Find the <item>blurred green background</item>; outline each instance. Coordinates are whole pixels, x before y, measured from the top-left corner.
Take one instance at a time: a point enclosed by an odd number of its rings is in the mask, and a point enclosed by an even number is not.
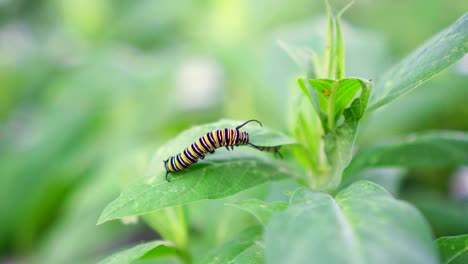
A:
[[[214,121],[223,117],[238,119],[258,118],[271,127],[287,132],[288,94],[301,70],[278,45],[278,40],[321,51],[326,30],[324,1],[248,0],[205,1],[55,0],[0,0],[0,263],[83,263],[101,258],[122,247],[142,241],[157,238],[157,234],[143,224],[125,225],[117,221],[99,226],[94,226],[104,206],[118,195],[122,186],[143,169],[155,148],[191,125]],[[468,2],[461,0],[380,0],[358,0],[345,15],[344,34],[346,45],[347,75],[376,80],[388,68],[459,17],[468,10]],[[358,147],[401,137],[412,132],[439,129],[468,130],[468,81],[468,62],[466,58],[415,91],[369,117],[364,124],[358,139]],[[436,236],[468,233],[468,173],[466,169],[447,168],[434,170],[389,171],[393,193],[416,204],[430,221]],[[349,1],[331,1],[332,6],[339,9]]]

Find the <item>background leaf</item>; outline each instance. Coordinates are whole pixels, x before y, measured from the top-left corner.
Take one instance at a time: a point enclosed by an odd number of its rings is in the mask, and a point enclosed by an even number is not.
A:
[[[430,229],[423,217],[415,208],[406,203],[394,199],[390,194],[380,187],[370,182],[360,181],[340,192],[335,198],[323,193],[318,193],[302,188],[297,190],[291,198],[289,207],[284,211],[273,216],[265,231],[265,253],[266,263],[311,263],[311,259],[316,263],[438,263],[437,253],[432,242]]]
[[[139,259],[143,258],[147,255],[153,258],[161,256],[166,256],[169,254],[174,254],[178,252],[178,250],[172,247],[170,243],[163,241],[153,241],[138,245],[114,254],[110,256],[99,262],[99,264],[128,264]]]
[[[416,88],[421,84],[428,80],[460,59],[464,57],[468,49],[468,14],[465,14],[449,27],[434,37],[410,55],[404,59],[381,78],[377,81],[375,92],[371,99],[371,104],[368,111],[374,110],[392,101]]]
[[[418,188],[413,188],[401,193],[401,198],[409,202],[419,209],[430,223],[436,236],[448,236],[468,233],[468,213],[468,203],[462,199],[454,199],[454,197],[448,197],[440,192],[426,189],[420,187]]]
[[[186,209],[182,206],[175,206],[173,207],[165,208],[152,213],[146,214],[142,217],[146,223],[159,233],[165,240],[173,242],[177,247],[184,249],[187,247],[188,239],[188,225],[187,220]]]
[[[184,148],[203,134],[216,128],[233,127],[242,122],[224,120],[216,123],[195,127],[183,133],[159,149],[154,156],[148,175],[137,180],[122,192],[120,196],[106,207],[99,219],[99,223],[126,216],[139,215],[155,211],[159,209],[206,199],[216,199],[228,196],[263,183],[270,181],[284,179],[294,174],[283,162],[275,160],[263,153],[252,148],[244,147],[245,153],[238,150],[228,153],[222,149],[217,150],[216,155],[207,155],[206,159],[183,171],[176,173],[171,183],[165,180],[166,171],[163,167],[162,161]],[[257,143],[272,146],[288,141],[288,139],[273,133],[268,137],[271,141]],[[254,135],[260,128],[252,129],[250,126],[245,129]],[[295,142],[291,138],[290,142]]]
[[[195,263],[208,264],[241,263],[249,263],[253,264],[258,263],[264,263],[263,256],[263,247],[261,240],[262,228],[257,226],[246,229],[243,231],[234,238],[204,258]]]
[[[288,203],[284,202],[279,202],[267,203],[258,199],[250,199],[231,204],[228,204],[249,212],[255,216],[262,225],[266,225],[269,221],[270,218],[274,213],[282,211],[287,208]]]
[[[435,240],[436,245],[438,246],[441,257],[442,257],[443,263],[448,264],[460,264],[468,262],[468,235],[459,235],[461,236],[442,237]]]
[[[438,167],[451,166],[468,165],[468,133],[461,131],[440,131],[436,132],[429,132],[417,134],[411,136],[397,144],[389,144],[367,147],[358,152],[346,170],[344,177],[355,174],[364,168],[373,167]]]

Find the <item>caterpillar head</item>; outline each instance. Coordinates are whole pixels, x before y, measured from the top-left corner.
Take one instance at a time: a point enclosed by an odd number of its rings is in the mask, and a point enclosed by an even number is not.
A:
[[[244,142],[242,143],[247,144],[249,143],[249,134],[248,133],[244,131],[243,134],[243,138]]]

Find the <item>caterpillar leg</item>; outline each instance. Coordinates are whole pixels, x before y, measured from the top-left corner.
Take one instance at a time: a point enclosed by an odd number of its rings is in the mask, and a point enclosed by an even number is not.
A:
[[[168,182],[171,182],[170,178],[167,176],[169,176],[169,172],[167,172],[165,178]]]
[[[230,151],[229,146],[225,146],[228,151]]]
[[[234,150],[234,146],[231,146],[231,150]]]

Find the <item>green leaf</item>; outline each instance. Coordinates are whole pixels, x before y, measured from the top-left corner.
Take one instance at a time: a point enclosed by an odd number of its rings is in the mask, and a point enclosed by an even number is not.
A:
[[[253,198],[264,200],[266,195],[272,191],[272,185],[277,185],[286,181],[277,181],[258,186],[223,199],[202,201],[186,205],[189,211],[190,227],[191,232],[189,248],[191,254],[196,260],[206,256],[207,252],[219,247],[230,240],[245,229],[254,225],[258,225],[258,221],[249,213],[230,206],[225,205],[238,201]],[[286,180],[296,182],[291,179]]]
[[[148,177],[141,177],[125,189],[118,198],[109,204],[104,210],[98,222],[100,224],[113,219],[129,216],[146,214],[160,209],[206,199],[216,199],[229,196],[239,192],[267,182],[284,179],[295,175],[284,162],[271,158],[274,156],[245,146],[230,152],[224,149],[218,149],[214,155],[208,155],[205,159],[185,170],[174,174],[171,183],[165,180],[166,173],[162,161],[182,150],[205,133],[217,128],[234,127],[243,122],[223,120],[216,123],[194,127],[184,132],[158,150],[155,154],[150,165]],[[277,133],[265,133],[266,128],[256,127],[250,124],[243,128],[252,135],[251,143],[270,146],[296,142],[292,139],[289,139]],[[256,133],[261,133],[265,138],[254,137]]]
[[[439,249],[440,254],[442,258],[444,264],[459,264],[468,263],[468,234],[464,235],[456,236],[442,237],[438,238],[435,242]]]
[[[323,75],[320,61],[316,53],[312,50],[304,48],[294,46],[290,44],[280,40],[279,43],[280,46],[288,55],[299,67],[303,73],[310,77],[316,78],[317,76],[321,76]]]
[[[404,179],[407,172],[405,169],[391,167],[389,168],[376,168],[366,169],[356,174],[351,175],[348,177],[344,178],[337,189],[333,190],[334,194],[349,186],[354,182],[362,180],[366,180],[374,183],[382,187],[394,195],[399,195],[400,191],[401,184]]]
[[[315,172],[321,171],[321,167],[326,165],[325,154],[321,148],[323,132],[322,123],[326,122],[323,115],[319,116],[318,103],[314,103],[315,100],[309,92],[303,79],[299,78],[297,81],[302,91],[293,88],[291,98],[294,99],[290,104],[290,129],[292,134],[301,144],[292,145],[293,152],[296,159],[303,167]]]
[[[263,225],[267,225],[271,216],[275,213],[286,209],[288,204],[285,202],[281,202],[267,203],[258,199],[250,199],[231,204],[228,204],[249,212],[257,218],[259,222]]]
[[[152,213],[146,214],[142,216],[145,222],[160,234],[163,239],[173,242],[178,248],[184,249],[187,247],[188,237],[188,230],[186,210],[185,210],[184,206],[175,206],[173,207],[165,208]]]
[[[468,203],[462,200],[454,199],[434,190],[429,190],[429,188],[411,188],[409,191],[401,192],[400,196],[406,201],[407,201],[419,209],[430,223],[433,231],[437,236],[446,235],[451,235],[468,233],[468,213]]]
[[[175,254],[179,254],[177,249],[173,247],[170,243],[163,241],[153,241],[142,244],[133,247],[123,251],[121,251],[110,256],[99,262],[99,264],[127,264],[140,259],[149,257],[153,258]]]
[[[137,151],[129,151],[124,155],[114,155],[111,160],[107,163],[102,164],[100,169],[96,171],[88,181],[83,180],[79,187],[77,186],[72,195],[68,198],[64,198],[63,208],[61,210],[61,217],[54,220],[54,224],[41,240],[40,243],[36,243],[35,248],[35,252],[32,263],[75,263],[78,259],[83,263],[95,263],[95,258],[103,255],[88,254],[91,252],[102,253],[108,252],[113,247],[112,242],[123,240],[133,232],[137,232],[137,226],[125,226],[118,222],[104,226],[96,226],[96,219],[99,217],[100,211],[108,202],[112,198],[119,194],[120,190],[119,182],[114,175],[124,175],[138,169],[141,157],[148,153],[143,150]],[[83,243],[83,237],[93,237],[93,239]]]
[[[395,66],[378,81],[376,85],[376,89],[371,100],[369,111],[375,110],[386,104],[411,91],[440,72],[447,68],[463,57],[466,53],[468,48],[468,14],[465,14],[453,24],[430,40]]]
[[[356,155],[347,169],[344,177],[355,174],[364,168],[373,167],[440,167],[464,165],[468,165],[468,133],[463,131],[439,131],[435,132],[427,132],[413,135],[397,144],[388,144],[369,147],[362,150]]]
[[[291,198],[289,207],[284,211],[273,216],[265,230],[264,238],[265,242],[265,255],[266,263],[308,263],[312,260],[316,263],[438,263],[437,253],[432,242],[430,227],[420,213],[409,204],[395,199],[386,191],[379,186],[365,181],[360,181],[343,190],[334,198],[327,194],[314,192],[304,188],[298,189]]]
[[[264,263],[263,258],[263,247],[261,240],[262,228],[257,226],[245,230],[239,234],[234,238],[210,254],[206,257],[195,263],[208,264],[240,263]]]
[[[253,130],[253,133],[251,129],[249,129],[249,134],[250,142],[257,145],[264,146],[275,146],[295,144],[296,142],[294,139],[281,133],[274,131],[260,128],[259,130],[258,128]]]
[[[311,88],[315,90],[318,100],[319,107],[318,108],[323,114],[327,114],[328,118],[332,117],[331,122],[332,120],[334,124],[342,114],[345,108],[348,107],[360,89],[365,85],[365,81],[354,78],[349,78],[343,79],[337,81],[329,79],[309,79],[308,82]],[[313,93],[312,91],[308,90],[309,97],[311,98]],[[335,125],[328,125],[328,129],[332,129]]]

